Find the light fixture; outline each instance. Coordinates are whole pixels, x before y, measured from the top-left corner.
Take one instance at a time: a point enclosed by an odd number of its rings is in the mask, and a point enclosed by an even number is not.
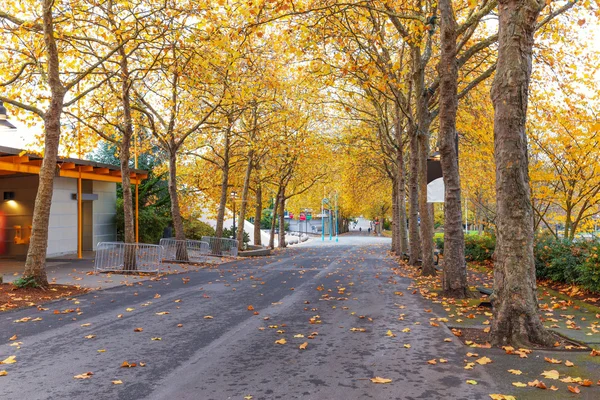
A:
[[[237,193],[236,191],[232,191],[230,195],[232,199],[235,199],[237,197]]]
[[[4,106],[2,101],[0,101],[0,126],[6,127],[10,129],[16,129],[16,126],[15,126],[8,121],[7,116],[7,110]]]
[[[15,199],[15,192],[4,192],[3,197],[4,201],[13,200]]]

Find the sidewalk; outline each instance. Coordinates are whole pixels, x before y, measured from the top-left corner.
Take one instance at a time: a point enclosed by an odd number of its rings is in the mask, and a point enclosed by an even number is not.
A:
[[[141,276],[135,275],[126,275],[110,273],[94,273],[94,252],[84,252],[82,259],[78,259],[76,254],[57,257],[47,259],[46,268],[49,283],[72,285],[93,289],[102,289],[125,285],[129,285],[154,278],[157,275],[149,274]],[[191,271],[196,271],[203,268],[208,264],[220,264],[230,259],[207,256],[205,263],[199,264],[162,263],[161,272],[176,273]],[[1,259],[0,264],[0,273],[5,283],[9,283],[21,277],[24,269],[25,260]]]

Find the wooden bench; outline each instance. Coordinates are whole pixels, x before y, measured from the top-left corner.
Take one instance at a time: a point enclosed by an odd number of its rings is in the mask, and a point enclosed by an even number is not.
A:
[[[482,294],[487,295],[488,297],[492,295],[494,293],[493,289],[487,288],[480,286],[481,287],[476,287],[476,291],[477,290]],[[481,307],[493,307],[493,305],[491,301],[483,301],[478,305]]]

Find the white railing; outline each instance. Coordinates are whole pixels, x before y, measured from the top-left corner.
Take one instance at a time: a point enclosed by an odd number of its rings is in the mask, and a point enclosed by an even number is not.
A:
[[[238,241],[233,239],[203,236],[201,241],[208,243],[209,247],[209,255],[214,256],[229,256],[236,257],[238,254]]]
[[[135,243],[109,242],[102,242],[97,245],[94,268],[95,272],[121,272],[128,273],[151,272],[159,272],[162,259],[163,246],[158,245]]]
[[[206,260],[206,256],[210,253],[208,242],[193,240],[177,240],[173,238],[164,238],[160,240],[160,245],[164,247],[163,256],[163,261],[184,262],[202,262]]]

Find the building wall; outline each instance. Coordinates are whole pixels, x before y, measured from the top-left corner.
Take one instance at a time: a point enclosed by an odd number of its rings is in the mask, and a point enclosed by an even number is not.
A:
[[[112,182],[93,181],[93,193],[98,195],[98,200],[93,201],[93,249],[96,250],[97,243],[101,242],[116,241],[116,226],[115,222],[116,210],[116,201],[117,197],[116,190],[116,183]]]
[[[77,180],[72,178],[59,177],[55,177],[51,209],[50,214],[47,256],[54,256],[68,254],[72,254],[77,252],[77,201],[72,199],[72,194],[77,192]]]
[[[18,245],[14,243],[15,231],[14,226],[18,225],[22,227],[22,236],[26,236],[30,235],[30,231],[29,227],[32,223],[33,210],[39,182],[39,177],[36,175],[23,175],[12,177],[0,177],[0,214],[4,215],[1,217],[2,231],[0,235],[1,240],[0,247],[0,257],[11,256],[22,258],[26,256],[28,246],[25,244]],[[15,199],[11,201],[3,201],[3,192],[15,192]]]
[[[30,236],[30,228],[39,179],[37,175],[22,175],[8,178],[0,178],[0,197],[4,191],[15,191],[15,201],[4,201],[0,198],[0,223],[4,223],[2,239],[0,245],[0,257],[13,257],[22,258],[26,256],[28,244],[14,244],[15,231],[14,226],[19,224],[22,228],[22,237]],[[72,178],[55,177],[52,203],[50,213],[47,257],[77,253],[77,201],[72,199],[72,194],[77,192],[77,180]],[[84,230],[90,238],[91,242],[91,249],[95,250],[98,242],[116,240],[116,228],[115,224],[116,206],[116,183],[95,181],[82,181],[82,188],[84,193],[93,193],[98,195],[98,200],[85,202],[89,211],[84,219]]]

